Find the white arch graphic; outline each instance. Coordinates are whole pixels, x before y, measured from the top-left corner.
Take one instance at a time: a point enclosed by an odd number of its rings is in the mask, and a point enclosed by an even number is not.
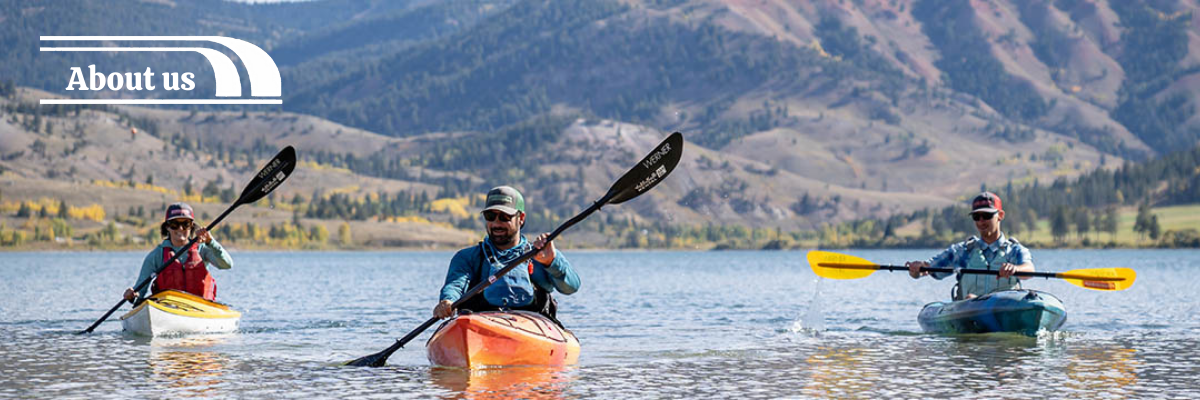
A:
[[[196,52],[204,56],[212,66],[216,80],[216,87],[215,96],[220,97],[238,97],[242,95],[241,84],[237,70],[231,59],[224,54],[216,50],[207,48],[184,48],[162,47],[132,48],[108,47],[66,47],[62,48],[42,48],[43,51],[49,51],[72,52],[76,51],[91,52],[111,51],[116,52]]]
[[[243,63],[247,71],[251,86],[251,95],[255,97],[281,97],[281,77],[277,66],[269,55],[256,45],[239,39],[217,36],[41,36],[42,41],[195,41],[216,43],[226,47],[233,51]],[[240,91],[240,81],[235,67],[233,73],[233,78],[239,82],[238,86]],[[100,51],[121,51],[114,47],[107,47]],[[218,52],[225,61],[232,62],[229,58]],[[55,51],[54,48],[42,48],[43,51]],[[213,64],[213,57],[205,56]],[[218,82],[222,79],[218,73]],[[214,74],[217,68],[214,63]],[[147,48],[151,49],[163,49],[161,48]]]

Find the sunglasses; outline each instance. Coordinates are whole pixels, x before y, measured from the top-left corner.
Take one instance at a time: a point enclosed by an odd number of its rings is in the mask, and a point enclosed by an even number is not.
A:
[[[176,230],[189,229],[192,225],[192,221],[168,221],[166,224],[167,228]]]
[[[972,213],[971,216],[974,221],[991,220],[997,213],[989,213],[981,212],[979,213]]]
[[[509,222],[515,217],[501,212],[491,211],[485,211],[483,214],[485,221],[492,222],[499,218],[501,222]]]

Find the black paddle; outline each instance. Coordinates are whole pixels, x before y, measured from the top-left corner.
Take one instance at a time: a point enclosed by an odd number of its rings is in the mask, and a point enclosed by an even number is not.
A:
[[[677,165],[682,155],[683,139],[681,133],[675,132],[667,138],[637,165],[614,183],[608,192],[584,211],[562,224],[547,237],[544,243],[549,243],[563,231],[584,219],[607,204],[618,204],[639,196],[660,183]],[[363,366],[380,367],[385,365],[387,358],[436,322],[439,318],[433,317],[381,352],[353,360],[345,364],[351,366]],[[452,309],[456,309],[473,296],[481,292],[512,269],[530,259],[541,249],[534,248],[512,261],[485,281],[477,284],[451,305]]]
[[[260,170],[245,188],[239,198],[227,209],[208,225],[205,229],[209,231],[240,205],[252,203],[261,199],[278,187],[292,172],[296,165],[296,157],[294,148],[288,145]],[[153,274],[142,281],[134,288],[135,292],[141,290],[153,280],[158,273],[166,266],[172,263],[187,251],[177,251],[175,255]],[[127,301],[123,298],[97,321],[78,334],[90,333]],[[190,248],[199,238],[192,238],[183,248]]]

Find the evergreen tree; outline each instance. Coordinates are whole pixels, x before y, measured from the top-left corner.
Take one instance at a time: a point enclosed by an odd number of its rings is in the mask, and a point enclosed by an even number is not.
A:
[[[1054,210],[1050,216],[1051,222],[1051,232],[1055,241],[1062,242],[1070,231],[1068,212],[1066,207],[1059,207]]]
[[[310,228],[310,232],[309,236],[310,240],[322,245],[327,243],[329,238],[329,233],[325,226],[321,224],[317,223]]]
[[[1151,217],[1149,210],[1149,206],[1144,203],[1138,206],[1138,211],[1133,229],[1139,236],[1139,240],[1144,238],[1145,234],[1148,233]]]
[[[183,191],[185,195],[191,195],[193,191],[193,178],[190,174],[184,184]]]
[[[116,241],[119,236],[119,231],[113,221],[109,221],[105,227],[100,233],[101,238],[110,242]]]
[[[1074,216],[1077,238],[1083,238],[1091,229],[1091,220],[1088,209],[1081,208],[1074,211]]]
[[[1110,234],[1110,240],[1114,240],[1118,229],[1118,212],[1116,207],[1110,206],[1105,210],[1104,231]]]
[[[1024,207],[1024,218],[1021,219],[1026,225],[1026,231],[1030,239],[1032,240],[1036,231],[1037,227],[1037,222],[1038,218],[1037,213],[1033,208],[1029,207]]]
[[[1151,215],[1147,225],[1147,229],[1150,239],[1156,241],[1160,238],[1162,233],[1160,224],[1159,224],[1157,215]]]

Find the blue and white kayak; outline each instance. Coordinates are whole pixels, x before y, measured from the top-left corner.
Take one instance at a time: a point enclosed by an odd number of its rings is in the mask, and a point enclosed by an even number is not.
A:
[[[951,334],[1011,332],[1034,336],[1041,330],[1054,331],[1061,327],[1066,319],[1066,311],[1060,300],[1051,294],[1039,291],[1022,289],[995,292],[971,299],[951,302],[935,302],[925,305],[917,318],[923,330],[928,333]]]

